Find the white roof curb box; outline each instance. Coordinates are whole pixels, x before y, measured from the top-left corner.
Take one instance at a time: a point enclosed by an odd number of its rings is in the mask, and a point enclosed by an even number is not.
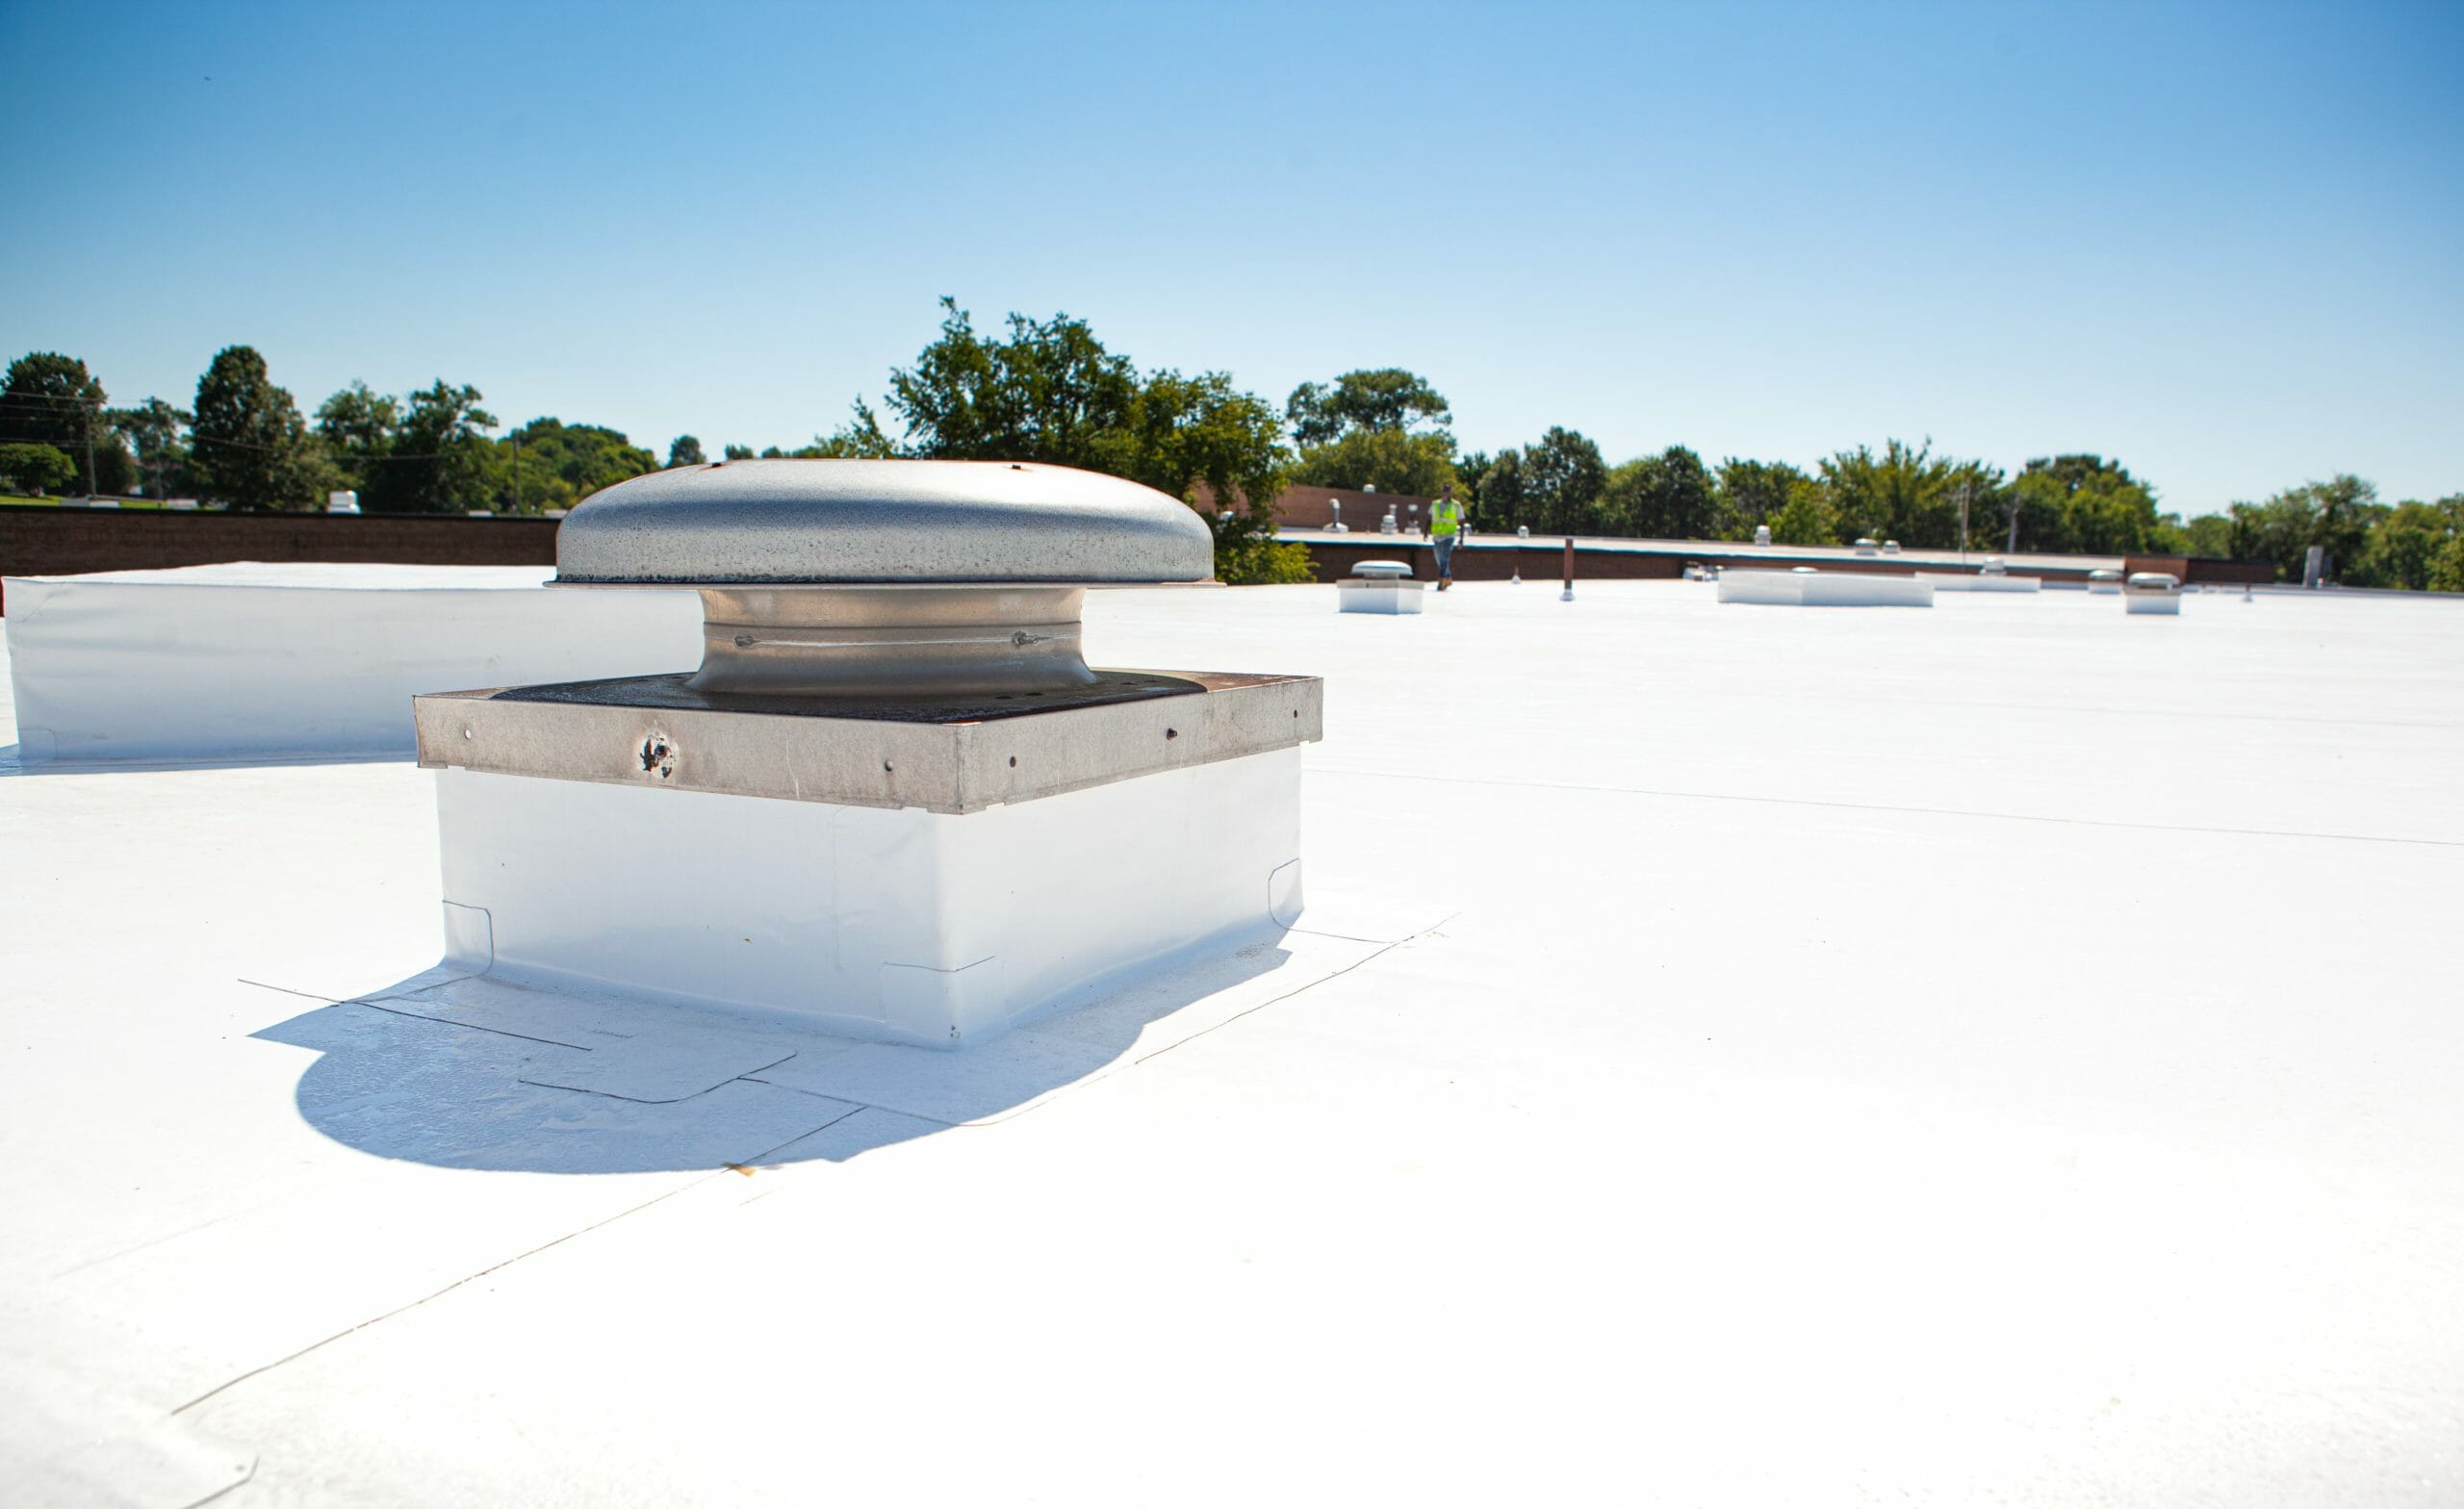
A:
[[[1720,574],[1716,600],[1722,603],[1821,606],[1932,606],[1935,588],[1931,579],[1912,575],[1899,575],[1861,572],[1825,573],[1802,566],[1787,571],[1728,570]]]
[[[1193,510],[1165,495],[1109,476],[1028,464],[785,460],[721,463],[656,473],[603,491],[577,508],[559,532],[557,586],[695,589],[704,601],[704,659],[695,673],[426,695],[415,700],[421,764],[437,769],[450,963],[476,973],[770,1014],[848,1036],[953,1048],[1017,1024],[1071,990],[1173,954],[1287,929],[1300,913],[1298,744],[1321,738],[1321,681],[1303,677],[1091,670],[1080,654],[1080,607],[1090,587],[1206,584],[1212,573],[1212,534]]]
[[[2129,575],[2123,585],[2125,611],[2129,614],[2179,615],[2180,610],[2180,581],[2175,575],[2164,573],[2134,573]]]
[[[1395,615],[1424,612],[1425,585],[1412,578],[1409,562],[1387,560],[1363,560],[1353,566],[1354,575],[1338,580],[1338,612]]]
[[[1918,577],[1939,591],[1962,592],[2033,594],[2041,590],[2041,580],[2035,575],[2011,575],[2001,560],[1989,560],[1973,575],[1935,572],[1918,572]]]

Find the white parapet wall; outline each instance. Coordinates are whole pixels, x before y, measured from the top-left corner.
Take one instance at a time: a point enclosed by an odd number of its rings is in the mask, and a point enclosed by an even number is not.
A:
[[[2035,594],[2041,591],[2041,580],[2036,576],[1978,574],[1919,573],[1917,577],[1938,591],[1958,592]]]
[[[1843,572],[1725,570],[1718,582],[1718,601],[1780,605],[1835,606],[1932,606],[1935,586],[1919,576]]]
[[[1288,747],[963,814],[764,798],[444,769],[437,776],[449,965],[513,983],[735,1010],[859,1038],[953,1048],[1001,1032],[1089,985],[1190,950],[1222,947],[1289,928],[1302,910],[1299,855],[1300,751]]]
[[[6,623],[21,762],[137,760],[199,762],[411,756],[414,747],[411,696],[442,689],[691,669],[702,654],[700,602],[691,593],[545,588],[549,568],[236,563],[230,565],[6,580]]]

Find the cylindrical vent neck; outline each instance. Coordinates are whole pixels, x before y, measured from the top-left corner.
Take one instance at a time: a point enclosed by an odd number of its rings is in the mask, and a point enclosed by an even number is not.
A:
[[[1081,647],[1082,587],[704,587],[705,643],[703,663],[690,684],[704,692],[802,696],[959,697],[1075,689],[1097,679],[1086,665]]]

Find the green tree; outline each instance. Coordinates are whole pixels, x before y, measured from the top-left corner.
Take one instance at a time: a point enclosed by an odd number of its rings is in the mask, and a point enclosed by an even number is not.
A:
[[[1467,452],[1454,457],[1452,465],[1458,499],[1465,504],[1467,520],[1476,527],[1480,517],[1478,497],[1480,481],[1493,460],[1487,452]]]
[[[132,451],[141,489],[145,497],[157,499],[171,497],[190,482],[191,450],[185,433],[193,416],[159,398],[150,396],[135,408],[109,410],[109,421],[122,443]]]
[[[135,478],[133,459],[111,427],[105,412],[106,391],[81,360],[54,352],[32,352],[13,362],[0,388],[0,442],[50,446],[68,455],[88,492],[110,494],[126,492]]]
[[[1349,371],[1325,384],[1306,382],[1295,390],[1286,405],[1286,419],[1301,450],[1294,480],[1319,486],[1363,488],[1416,497],[1435,497],[1449,482],[1461,482],[1453,461],[1454,443],[1445,426],[1451,417],[1446,400],[1419,374],[1392,368]]]
[[[1352,429],[1333,441],[1303,451],[1292,474],[1295,483],[1340,488],[1374,488],[1379,493],[1434,498],[1447,483],[1457,480],[1451,438],[1437,433],[1417,434],[1399,429]]]
[[[2359,559],[2344,578],[2354,585],[2424,590],[2429,586],[2433,569],[2443,550],[2464,531],[2464,494],[2458,494],[2432,504],[2408,499],[2396,505],[2371,528]]]
[[[2142,553],[2172,546],[2187,548],[2187,538],[2157,510],[2154,491],[2131,475],[2123,465],[2093,454],[2073,454],[2030,460],[2010,486],[2004,506],[2017,508],[2019,550],[2033,551],[2111,555]]]
[[[1122,474],[1180,497],[1206,516],[1215,538],[1217,575],[1234,583],[1307,578],[1304,551],[1275,544],[1272,506],[1290,464],[1273,407],[1233,388],[1225,374],[1160,371],[1142,379],[1130,358],[1107,350],[1086,322],[1060,314],[1041,321],[1012,313],[1004,338],[986,339],[946,296],[940,333],[911,367],[892,371],[887,406],[903,426],[904,440],[894,444],[860,399],[851,423],[817,446],[817,453],[1041,462]]]
[[[2307,496],[2311,516],[2310,543],[2322,546],[2327,558],[2329,575],[2339,575],[2359,562],[2370,527],[2378,507],[2375,485],[2349,473],[2339,473],[2323,483],[2314,482],[2296,492]]]
[[[748,446],[730,444],[724,448],[723,455],[725,460],[732,461],[754,459],[757,453]]]
[[[1539,441],[1523,448],[1520,467],[1524,515],[1535,531],[1561,534],[1592,532],[1598,528],[1597,505],[1607,473],[1597,445],[1575,430],[1553,425]]]
[[[892,371],[888,403],[908,430],[907,452],[925,458],[997,459],[1096,468],[1106,437],[1125,423],[1139,385],[1129,359],[1107,351],[1085,321],[1060,314],[1040,322],[1014,313],[1008,319],[1008,340],[987,340],[975,331],[968,315],[944,296],[941,335],[920,354],[914,367]]]
[[[550,416],[532,420],[496,444],[497,465],[502,469],[503,486],[514,511],[527,513],[552,508],[570,508],[598,490],[657,469],[657,458],[650,449],[632,445],[624,433],[603,426],[566,423]]]
[[[2464,529],[2447,542],[2432,558],[2427,574],[2426,586],[2429,590],[2453,593],[2464,593]]]
[[[2225,516],[2210,514],[2192,519],[2183,528],[2183,554],[2211,558],[2233,558],[2234,541],[2231,520]]]
[[[2302,502],[2280,496],[2257,504],[2238,500],[2227,506],[2228,557],[2239,560],[2265,560],[2272,565],[2277,579],[2298,579],[2302,573],[2310,527],[2309,510]]]
[[[1822,481],[1842,536],[1895,540],[1911,548],[1956,549],[1960,546],[1959,487],[1967,488],[1972,519],[1980,501],[1999,497],[2002,473],[1980,463],[1934,456],[1929,444],[1914,448],[1891,439],[1879,456],[1865,447],[1840,451],[1819,463]]]
[[[251,347],[237,345],[218,352],[199,381],[191,431],[201,492],[239,510],[307,510],[319,507],[333,473],[289,392],[270,382],[265,358]]]
[[[1526,492],[1522,451],[1510,448],[1483,460],[1475,473],[1470,517],[1475,527],[1483,531],[1511,532],[1533,524]]]
[[[2236,558],[2269,560],[2275,565],[2279,579],[2299,581],[2304,574],[2307,551],[2312,545],[2322,546],[2327,558],[2327,575],[2334,578],[2357,564],[2372,523],[2378,511],[2374,486],[2355,475],[2340,473],[2324,482],[2313,482],[2279,492],[2259,505],[2236,501],[2229,509]]]
[[[1769,463],[1730,457],[1723,461],[1717,473],[1716,493],[1718,515],[1717,537],[1749,542],[1757,529],[1787,506],[1793,488],[1810,480],[1804,472],[1787,463]]]
[[[1651,486],[1659,463],[1657,457],[1644,456],[1606,469],[1596,509],[1596,529],[1603,534],[1632,538],[1642,533],[1635,522],[1646,506],[1642,496]]]
[[[485,434],[498,421],[478,406],[482,396],[474,386],[451,386],[441,379],[406,398],[393,431],[391,450],[382,465],[372,467],[362,495],[365,507],[375,513],[443,513],[467,511],[493,502],[502,491],[496,448]]]
[[[1775,544],[1802,546],[1835,546],[1844,542],[1839,520],[1821,482],[1800,476],[1790,486],[1785,503],[1765,517]]]
[[[697,437],[687,434],[673,439],[669,448],[666,465],[670,469],[706,464],[706,460],[702,446]]]
[[[1660,454],[1625,463],[1607,473],[1597,508],[1601,523],[1608,532],[1641,538],[1694,540],[1715,539],[1719,516],[1715,482],[1696,452],[1676,445]]]
[[[1276,543],[1273,505],[1287,480],[1290,456],[1281,444],[1281,421],[1270,403],[1235,388],[1227,374],[1213,371],[1189,378],[1169,370],[1150,373],[1140,386],[1123,425],[1103,445],[1103,470],[1131,478],[1187,501],[1206,518],[1213,532],[1218,578],[1233,584],[1268,584],[1312,580],[1306,549]]]
[[[1451,420],[1448,401],[1422,377],[1403,369],[1389,369],[1348,371],[1327,384],[1302,383],[1290,396],[1285,409],[1296,444],[1304,451],[1362,431],[1404,431],[1417,421],[1425,421],[1441,432]]]
[[[0,489],[24,495],[46,496],[60,491],[76,476],[77,467],[67,454],[53,446],[42,444],[0,443]]]
[[[363,381],[356,380],[328,397],[317,410],[315,429],[346,486],[373,496],[382,489],[371,487],[371,472],[380,469],[392,452],[402,407],[394,396],[373,393]]]
[[[860,398],[854,403],[852,418],[837,430],[827,436],[816,436],[813,443],[791,453],[798,458],[884,459],[898,456],[898,448],[883,428],[874,410]]]

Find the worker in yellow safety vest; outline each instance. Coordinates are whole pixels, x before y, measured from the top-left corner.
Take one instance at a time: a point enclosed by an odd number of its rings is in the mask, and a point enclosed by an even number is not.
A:
[[[1464,531],[1463,507],[1453,497],[1453,484],[1450,482],[1443,486],[1440,497],[1432,503],[1430,518],[1430,534],[1439,579],[1439,592],[1447,591],[1451,585],[1450,563],[1453,550]]]

